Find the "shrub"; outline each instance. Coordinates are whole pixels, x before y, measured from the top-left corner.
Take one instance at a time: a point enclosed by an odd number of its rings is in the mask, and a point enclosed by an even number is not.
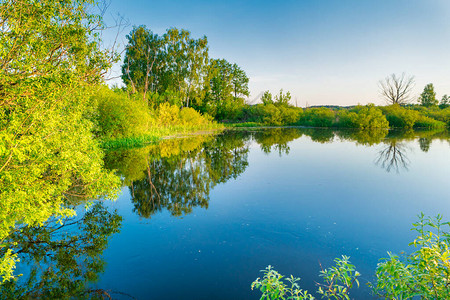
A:
[[[263,114],[263,123],[267,125],[273,125],[278,126],[282,125],[283,119],[282,121],[282,116],[280,110],[273,104],[268,104],[263,106],[262,110]]]
[[[376,274],[377,281],[375,285],[371,285],[378,296],[388,299],[406,299],[419,297],[423,299],[450,299],[449,283],[450,273],[450,263],[449,259],[450,255],[450,234],[448,230],[449,222],[443,223],[440,215],[435,218],[426,217],[421,213],[418,222],[413,224],[413,230],[419,233],[416,239],[410,244],[418,249],[409,255],[402,259],[398,256],[389,253],[389,257],[380,262],[377,267]],[[447,227],[446,232],[443,227]]]
[[[321,107],[322,108],[311,108],[304,110],[302,115],[298,123],[300,125],[316,127],[331,127],[335,121],[336,117],[334,111],[330,109]]]
[[[335,260],[336,266],[320,271],[320,275],[324,280],[325,284],[320,284],[317,292],[325,298],[332,299],[349,299],[349,291],[355,283],[359,286],[357,278],[361,275],[356,271],[355,266],[351,264],[348,257],[342,255],[342,259],[336,258]],[[307,299],[311,300],[316,298],[313,295],[301,289],[297,282],[301,280],[292,276],[286,279],[269,265],[266,269],[261,271],[264,275],[262,279],[258,278],[251,285],[252,291],[255,287],[263,293],[260,299],[265,299],[269,300],[276,299],[288,299],[299,300]]]
[[[174,126],[180,124],[179,115],[180,110],[178,106],[174,105],[170,105],[169,103],[162,103],[158,108],[156,113],[157,117],[156,121],[158,126]]]
[[[353,122],[354,128],[364,129],[373,128],[389,128],[389,123],[381,110],[374,105],[370,104],[365,106],[358,106],[352,109],[350,113],[356,113],[356,117]]]
[[[195,109],[191,108],[182,108],[179,113],[179,118],[182,125],[187,126],[198,126],[205,125],[211,122],[212,121],[212,117],[211,117],[207,114],[203,115],[196,111]]]
[[[420,115],[418,111],[413,110],[404,108],[397,104],[392,105],[388,106],[382,108],[383,112],[385,115],[390,127],[405,128],[413,128],[414,124],[418,119]]]
[[[288,125],[293,124],[298,122],[303,111],[301,108],[292,107],[288,106],[280,106],[277,108],[279,108],[282,120],[283,125]]]
[[[420,115],[414,125],[415,128],[441,128],[446,127],[446,123],[436,120],[426,116]]]
[[[143,135],[148,131],[152,123],[152,119],[148,111],[147,106],[141,99],[132,99],[124,92],[119,91],[114,92],[105,87],[101,89],[93,96],[93,100],[98,101],[98,112],[96,118],[97,128],[97,132],[101,137],[112,138],[124,138]]]

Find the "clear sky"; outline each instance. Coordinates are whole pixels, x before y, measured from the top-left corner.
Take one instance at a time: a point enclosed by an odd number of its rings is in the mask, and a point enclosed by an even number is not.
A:
[[[298,106],[313,105],[345,105],[373,103],[384,104],[379,92],[378,81],[393,73],[414,75],[416,83],[414,91],[415,96],[419,95],[427,83],[433,83],[439,99],[443,94],[450,94],[450,0],[359,0],[259,1],[230,0],[226,1],[180,0],[153,1],[137,0],[112,0],[105,20],[110,21],[110,16],[119,13],[133,25],[145,25],[154,32],[162,34],[167,28],[174,27],[188,29],[196,39],[206,34],[208,38],[210,56],[214,58],[224,58],[233,63],[237,63],[250,76],[250,100],[266,89],[276,93],[280,88],[291,92],[293,101],[297,100]],[[128,26],[120,37],[121,44],[125,43],[125,35],[132,29]],[[111,39],[111,34],[105,34],[105,40]]]

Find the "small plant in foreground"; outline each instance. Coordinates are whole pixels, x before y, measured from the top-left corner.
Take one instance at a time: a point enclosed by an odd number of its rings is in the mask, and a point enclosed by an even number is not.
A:
[[[392,299],[409,299],[413,298],[426,299],[450,299],[450,232],[443,229],[450,226],[450,222],[442,222],[442,218],[439,214],[436,218],[426,217],[422,213],[419,217],[419,221],[413,224],[413,229],[419,233],[416,239],[410,244],[419,249],[402,259],[398,256],[389,253],[389,257],[379,263],[376,272],[377,281],[376,285],[369,284],[377,295],[383,298]]]
[[[260,271],[265,274],[262,279],[258,278],[253,282],[251,286],[252,290],[255,288],[260,290],[263,293],[260,299],[261,300],[265,299],[269,300],[280,299],[293,299],[297,300],[304,299],[316,299],[306,291],[301,290],[297,283],[301,278],[296,278],[291,275],[289,278],[284,279],[284,276],[279,273],[275,270],[270,265],[264,270]],[[290,285],[289,287],[285,282],[286,280]]]
[[[336,265],[335,267],[331,267],[325,270],[320,271],[320,276],[324,278],[325,284],[319,284],[318,293],[329,299],[350,299],[348,295],[349,291],[353,286],[356,283],[359,288],[359,282],[357,278],[360,274],[356,269],[354,265],[349,262],[349,257],[345,256],[342,256],[342,259],[337,258],[335,259]]]
[[[263,278],[257,278],[251,285],[252,291],[255,287],[263,293],[260,299],[272,300],[277,299],[308,300],[316,299],[313,295],[301,289],[297,282],[301,279],[292,276],[285,278],[269,265],[265,270],[261,270],[264,274]],[[324,278],[326,284],[319,284],[318,293],[329,299],[350,299],[348,294],[354,283],[359,284],[357,277],[361,275],[356,270],[354,265],[350,264],[348,256],[342,256],[343,259],[335,258],[336,266],[321,271],[320,276]]]

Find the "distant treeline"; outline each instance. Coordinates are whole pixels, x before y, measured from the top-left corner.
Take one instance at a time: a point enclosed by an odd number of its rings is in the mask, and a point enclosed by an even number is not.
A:
[[[194,39],[186,29],[169,28],[163,35],[157,35],[143,25],[133,28],[127,37],[128,43],[122,68],[122,78],[126,86],[121,89],[134,99],[141,98],[150,110],[158,111],[162,104],[195,109],[184,112],[185,115],[195,114],[194,110],[217,121],[228,123],[238,123],[234,126],[273,126],[294,125],[316,127],[357,128],[361,129],[374,128],[437,128],[448,127],[450,123],[449,97],[445,94],[439,105],[432,83],[427,85],[418,100],[421,105],[411,105],[409,97],[413,83],[413,77],[391,75],[380,83],[381,93],[388,103],[388,106],[361,105],[344,107],[334,106],[299,108],[292,105],[290,92],[284,93],[282,89],[274,97],[269,91],[265,91],[261,98],[261,104],[251,105],[245,104],[244,97],[249,97],[248,76],[240,67],[223,59],[214,59],[209,57],[207,38]],[[103,134],[112,135],[108,126]]]

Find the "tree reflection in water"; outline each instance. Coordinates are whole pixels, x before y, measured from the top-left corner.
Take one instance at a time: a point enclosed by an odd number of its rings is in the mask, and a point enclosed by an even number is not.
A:
[[[380,166],[388,172],[395,170],[398,174],[402,168],[408,172],[408,167],[411,161],[406,157],[407,149],[406,145],[399,141],[395,139],[387,141],[386,146],[380,151],[379,151],[377,159],[375,161],[376,164]]]
[[[23,275],[17,279],[0,285],[0,294],[3,299],[58,299],[109,298],[110,292],[99,289],[90,289],[87,284],[97,280],[99,274],[103,271],[105,263],[101,256],[103,252],[107,247],[109,237],[119,231],[122,220],[116,211],[110,212],[105,208],[101,202],[97,202],[80,218],[68,218],[64,220],[48,220],[43,226],[33,227],[27,226],[16,230],[3,242],[9,245],[15,253],[19,254]]]
[[[405,142],[415,140],[419,137],[428,139],[441,138],[448,139],[448,132],[425,131],[421,132],[401,132],[382,130],[338,130],[303,128],[286,128],[256,129],[248,129],[232,130],[222,134],[196,136],[187,138],[166,140],[157,145],[152,145],[145,148],[107,153],[105,165],[111,169],[115,169],[122,178],[124,185],[129,187],[135,212],[144,218],[149,218],[156,212],[167,210],[174,216],[180,216],[191,213],[194,207],[208,208],[210,191],[216,185],[236,178],[243,173],[248,165],[248,157],[250,142],[255,141],[264,153],[276,152],[280,155],[288,155],[290,150],[289,143],[305,135],[315,142],[326,143],[332,143],[336,138],[367,146],[372,146],[383,142],[387,145],[379,152],[375,162],[387,171],[393,171],[407,170],[410,162],[407,156],[408,149]]]

